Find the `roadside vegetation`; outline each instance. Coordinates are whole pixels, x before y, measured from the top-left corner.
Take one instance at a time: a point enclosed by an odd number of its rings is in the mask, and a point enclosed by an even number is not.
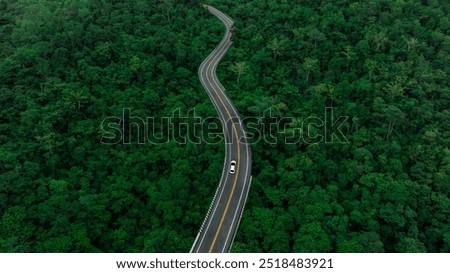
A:
[[[248,200],[232,251],[237,252],[450,252],[450,4],[445,0],[295,1],[255,0],[246,2],[217,0],[208,2],[235,19],[233,45],[218,68],[218,75],[242,117],[259,117],[269,108],[276,118],[291,117],[301,120],[310,117],[323,117],[326,107],[333,107],[334,115],[350,117],[341,129],[349,141],[285,144],[283,132],[276,133],[277,144],[260,141],[252,145],[253,179]],[[222,171],[224,150],[223,143],[213,145],[170,142],[164,145],[136,144],[142,133],[131,129],[132,144],[105,145],[100,143],[103,132],[100,127],[102,120],[110,116],[122,117],[124,108],[129,108],[135,117],[168,117],[178,108],[182,114],[195,107],[196,114],[204,118],[217,115],[197,76],[197,67],[222,38],[224,26],[201,6],[200,1],[142,1],[52,0],[24,1],[0,0],[0,252],[188,252],[209,207]]]

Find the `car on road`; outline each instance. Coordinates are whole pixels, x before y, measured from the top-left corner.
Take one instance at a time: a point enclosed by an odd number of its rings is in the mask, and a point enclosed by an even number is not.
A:
[[[230,173],[234,174],[235,172],[236,165],[236,161],[232,160],[230,163]]]

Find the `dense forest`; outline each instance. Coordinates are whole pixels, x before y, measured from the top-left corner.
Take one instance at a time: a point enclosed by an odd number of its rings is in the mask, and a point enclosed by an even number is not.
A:
[[[259,117],[268,108],[276,118],[293,117],[297,120],[323,116],[325,107],[333,107],[334,115],[350,117],[343,127],[348,142],[284,143],[285,134],[280,130],[276,145],[261,141],[253,144],[252,186],[232,252],[450,252],[450,3],[445,0],[295,0],[266,0],[238,1],[212,0],[207,2],[233,17],[236,27],[232,47],[218,68],[219,77],[242,117]],[[102,120],[112,116],[122,117],[123,108],[131,109],[133,115],[144,118],[171,116],[176,108],[185,113],[193,108],[202,118],[218,116],[196,75],[199,65],[220,40],[225,29],[221,22],[201,6],[201,1],[145,0],[0,0],[0,252],[188,252],[195,238],[212,199],[222,171],[224,151],[223,143],[209,145],[171,141],[162,145],[102,144]],[[138,138],[138,130],[129,133]]]

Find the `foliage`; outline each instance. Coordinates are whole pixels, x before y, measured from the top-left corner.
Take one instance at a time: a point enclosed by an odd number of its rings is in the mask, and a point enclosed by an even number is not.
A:
[[[450,90],[450,39],[449,2],[444,0],[375,1],[230,1],[216,0],[211,3],[235,19],[233,46],[218,68],[219,77],[242,117],[260,115],[269,107],[277,117],[294,117],[298,120],[323,114],[325,107],[333,107],[336,114],[352,117],[344,126],[349,143],[325,143],[269,144],[262,141],[253,144],[253,180],[246,209],[234,244],[234,252],[450,252]],[[157,117],[170,116],[178,107],[183,112],[195,108],[198,115],[205,117],[217,115],[197,77],[197,67],[223,36],[223,24],[203,9],[199,1],[129,1],[55,0],[21,1],[0,1],[0,224],[0,252],[185,252],[189,250],[208,208],[221,174],[224,150],[223,142],[215,145],[170,142],[163,145],[101,145],[101,121],[110,116],[122,116],[123,108],[130,108],[135,117]],[[141,133],[131,128],[130,135],[135,143]]]

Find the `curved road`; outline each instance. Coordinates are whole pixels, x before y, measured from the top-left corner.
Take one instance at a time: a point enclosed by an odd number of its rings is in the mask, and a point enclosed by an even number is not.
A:
[[[192,247],[190,252],[210,252],[221,253],[230,251],[242,214],[249,190],[251,179],[251,153],[249,145],[247,143],[246,134],[237,110],[225,94],[225,90],[219,81],[216,75],[216,69],[218,64],[229,48],[232,43],[231,39],[233,26],[233,20],[225,14],[218,10],[208,5],[204,5],[210,12],[221,20],[226,27],[226,31],[222,40],[212,53],[204,60],[199,69],[199,77],[202,84],[218,113],[222,123],[222,127],[225,138],[225,157],[221,180],[208,212]],[[231,161],[235,162],[234,172],[232,170]]]

